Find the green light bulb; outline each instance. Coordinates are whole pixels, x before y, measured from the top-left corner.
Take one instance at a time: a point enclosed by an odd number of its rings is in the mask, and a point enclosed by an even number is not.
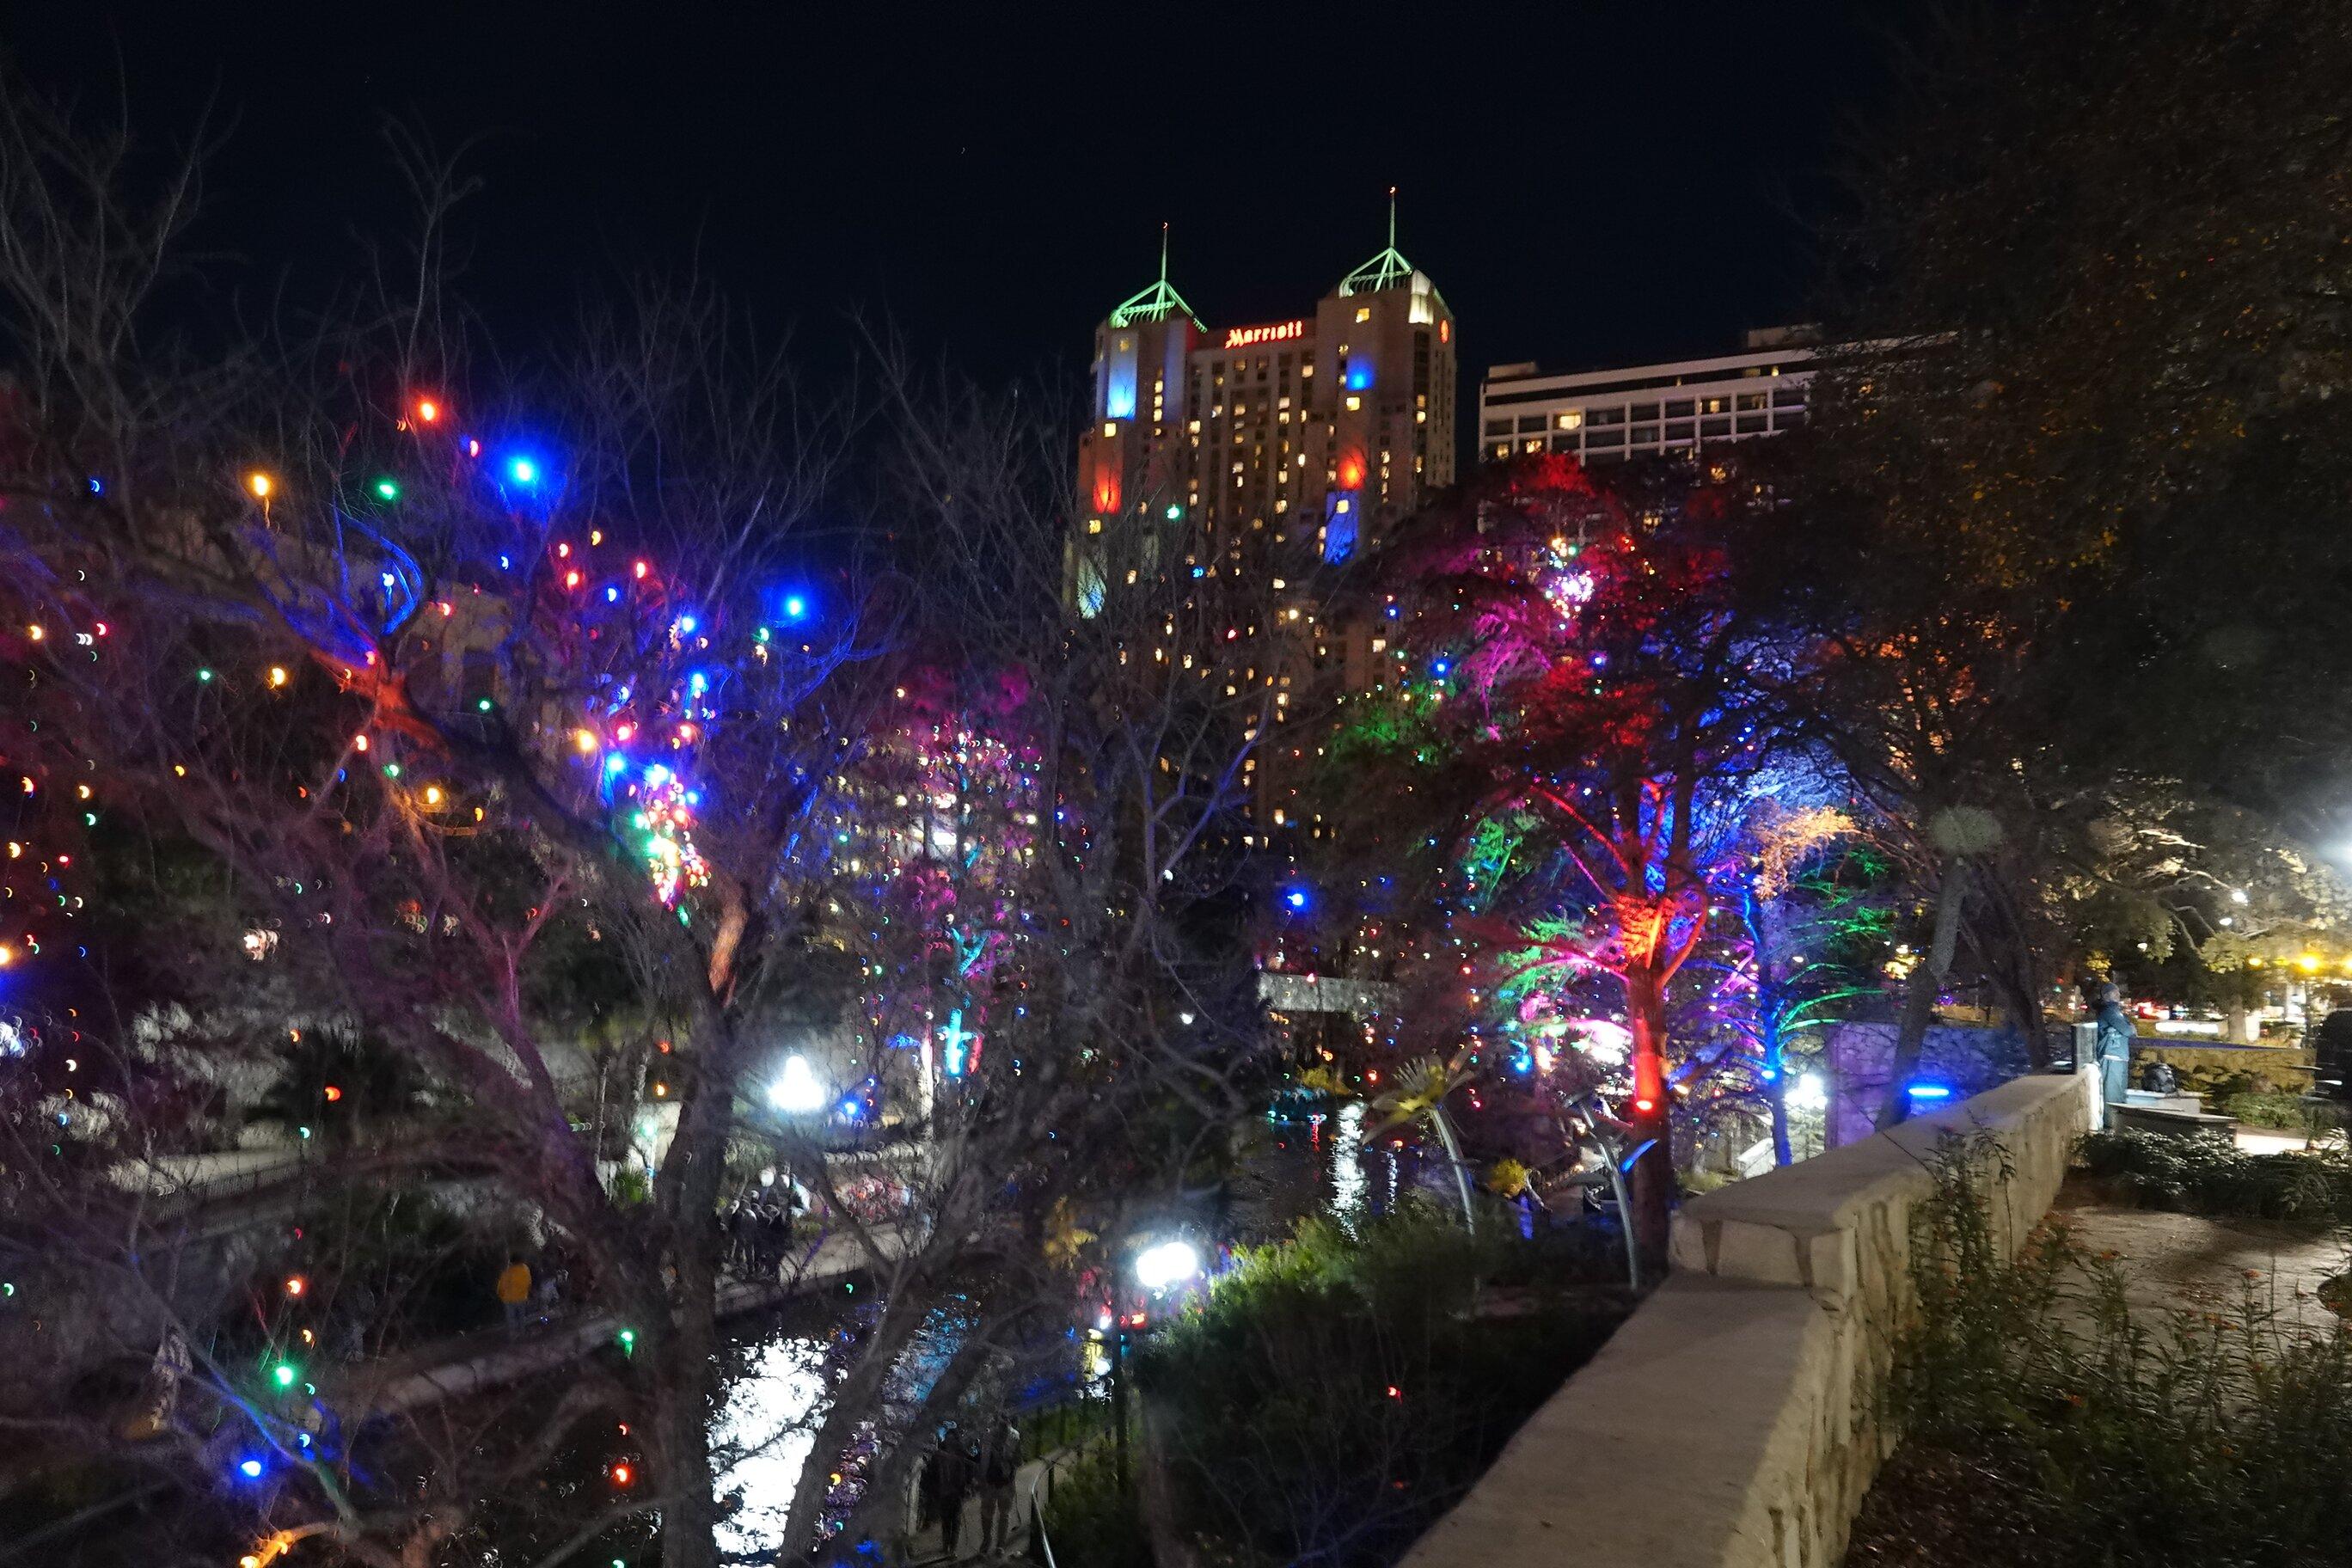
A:
[[[373,488],[377,497],[385,501],[394,501],[398,500],[401,494],[401,488],[396,480],[387,476],[375,480]]]

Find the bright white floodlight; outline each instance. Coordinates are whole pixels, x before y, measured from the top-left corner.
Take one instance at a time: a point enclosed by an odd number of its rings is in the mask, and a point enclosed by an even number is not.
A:
[[[1163,1290],[1199,1275],[1202,1269],[1202,1260],[1198,1249],[1186,1240],[1170,1240],[1146,1248],[1135,1258],[1134,1270],[1138,1282],[1148,1290]]]
[[[829,1094],[803,1057],[795,1054],[785,1058],[781,1075],[768,1089],[767,1097],[772,1106],[787,1114],[808,1114],[822,1109],[829,1100]]]

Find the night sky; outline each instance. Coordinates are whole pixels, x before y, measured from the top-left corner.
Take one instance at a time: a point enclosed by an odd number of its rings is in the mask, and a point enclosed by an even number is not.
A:
[[[134,125],[152,140],[185,138],[207,106],[231,137],[215,164],[204,247],[232,257],[239,290],[259,300],[289,270],[299,297],[353,265],[359,235],[396,236],[406,213],[380,137],[387,115],[423,125],[487,184],[459,223],[470,260],[464,289],[510,351],[560,328],[578,294],[635,268],[678,269],[696,257],[769,321],[837,342],[845,307],[887,312],[913,343],[984,378],[1068,374],[1085,363],[1092,322],[1153,276],[1160,222],[1173,224],[1173,280],[1213,327],[1296,316],[1381,244],[1386,185],[1402,187],[1401,249],[1436,280],[1462,323],[1465,403],[1487,363],[1533,358],[1557,369],[1735,348],[1738,330],[1802,317],[1814,274],[1806,220],[1834,195],[1827,175],[1852,120],[1883,94],[1885,48],[1868,0],[1649,5],[1101,7],[1062,13],[1019,6],[135,5],[15,5],[4,38],[24,77],[101,115],[127,95]]]

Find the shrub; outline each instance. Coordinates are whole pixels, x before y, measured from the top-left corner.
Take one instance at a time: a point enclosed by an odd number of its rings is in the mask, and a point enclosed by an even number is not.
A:
[[[2084,1139],[2079,1153],[2094,1176],[2112,1179],[2145,1204],[2200,1213],[2272,1219],[2352,1221],[2352,1154],[2340,1146],[2258,1155],[2240,1151],[2229,1138],[2215,1134],[2179,1137],[2126,1131],[2095,1133]]]
[[[2331,1102],[2316,1100],[2297,1093],[2280,1090],[2253,1090],[2227,1095],[2217,1102],[2224,1113],[2242,1122],[2261,1127],[2283,1129],[2317,1136],[2337,1130],[2344,1125],[2343,1107]]]
[[[1513,1234],[1468,1236],[1448,1215],[1418,1207],[1368,1223],[1354,1236],[1325,1219],[1303,1222],[1291,1244],[1246,1250],[1199,1310],[1171,1326],[1139,1366],[1182,1525],[1215,1562],[1277,1563],[1318,1559],[1339,1564],[1388,1562],[1467,1486],[1517,1426],[1611,1331],[1628,1304],[1615,1286],[1581,1283],[1615,1277],[1607,1255],[1573,1266]],[[1496,1281],[1513,1275],[1537,1282],[1505,1300]]]
[[[1938,1163],[1938,1200],[1921,1211],[1912,1247],[1920,1321],[1902,1344],[1887,1402],[1908,1435],[1858,1519],[1850,1563],[2003,1564],[2003,1568],[2193,1563],[2219,1568],[2352,1563],[2352,1333],[2324,1313],[2301,1321],[2276,1314],[2250,1287],[2237,1311],[2134,1318],[2116,1263],[2086,1255],[2056,1232],[2040,1233],[2013,1262],[1989,1250],[1984,1195],[1947,1160]]]
[[[1088,1568],[1150,1568],[1152,1558],[1149,1541],[1139,1517],[1133,1492],[1118,1485],[1114,1455],[1108,1447],[1098,1447],[1063,1458],[1055,1467],[1044,1510],[1046,1529],[1055,1561]]]

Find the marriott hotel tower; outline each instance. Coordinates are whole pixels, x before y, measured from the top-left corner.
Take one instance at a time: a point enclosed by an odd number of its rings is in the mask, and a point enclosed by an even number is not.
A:
[[[1092,418],[1080,441],[1078,470],[1081,526],[1091,537],[1136,527],[1158,531],[1195,577],[1244,571],[1247,559],[1309,545],[1335,563],[1376,542],[1387,525],[1454,479],[1455,360],[1454,319],[1433,284],[1396,250],[1392,200],[1388,247],[1347,275],[1304,316],[1211,330],[1168,282],[1164,239],[1160,280],[1116,308],[1095,331]],[[1073,586],[1082,604],[1104,586],[1078,540]]]

